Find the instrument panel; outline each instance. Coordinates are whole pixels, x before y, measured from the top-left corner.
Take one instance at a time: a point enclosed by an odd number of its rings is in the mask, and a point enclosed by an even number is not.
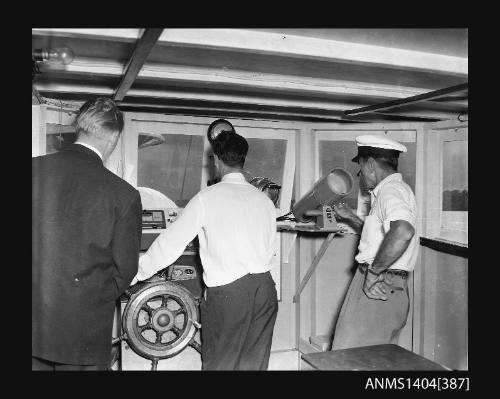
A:
[[[182,210],[181,208],[167,208],[163,209],[144,209],[142,212],[142,230],[159,229],[166,229],[168,225],[172,224],[177,218],[180,214]]]

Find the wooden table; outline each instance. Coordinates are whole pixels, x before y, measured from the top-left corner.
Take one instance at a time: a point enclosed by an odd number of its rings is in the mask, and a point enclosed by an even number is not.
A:
[[[306,354],[302,355],[302,359],[317,370],[341,370],[364,371],[405,370],[448,370],[442,366],[425,358],[394,344],[385,344],[381,345],[368,346],[317,353]]]

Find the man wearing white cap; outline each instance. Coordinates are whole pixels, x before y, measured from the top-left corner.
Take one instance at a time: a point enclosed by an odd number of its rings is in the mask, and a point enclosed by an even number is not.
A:
[[[408,151],[405,146],[385,136],[363,135],[356,138],[359,154],[352,160],[360,165],[360,179],[363,179],[370,192],[371,206],[368,216],[363,220],[344,204],[335,205],[334,210],[339,218],[350,224],[361,236],[356,259],[358,266],[345,298],[336,326],[332,350],[380,344],[397,343],[400,332],[406,323],[409,310],[408,276],[415,264],[418,250],[416,228],[417,208],[414,194],[409,186],[402,179],[402,174],[397,172],[399,153]]]

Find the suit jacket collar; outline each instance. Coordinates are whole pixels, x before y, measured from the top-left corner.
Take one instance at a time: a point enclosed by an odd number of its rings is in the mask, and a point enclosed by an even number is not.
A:
[[[103,162],[101,159],[95,152],[88,148],[82,145],[78,144],[72,144],[65,149],[68,151],[73,151],[81,153],[87,156],[93,161],[103,164]]]

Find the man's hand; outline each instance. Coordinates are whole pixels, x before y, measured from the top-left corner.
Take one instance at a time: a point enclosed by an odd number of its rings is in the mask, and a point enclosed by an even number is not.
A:
[[[338,218],[350,225],[354,230],[357,234],[361,234],[364,223],[348,205],[342,202],[343,203],[338,203],[333,205],[333,210],[336,218]]]
[[[333,209],[336,215],[337,216],[341,219],[346,220],[352,220],[356,218],[357,216],[351,208],[345,203],[341,202],[333,205]]]
[[[383,301],[387,300],[386,290],[383,283],[384,279],[384,274],[377,275],[367,270],[365,275],[365,279],[363,287],[363,290],[366,296],[371,299],[383,300]]]

